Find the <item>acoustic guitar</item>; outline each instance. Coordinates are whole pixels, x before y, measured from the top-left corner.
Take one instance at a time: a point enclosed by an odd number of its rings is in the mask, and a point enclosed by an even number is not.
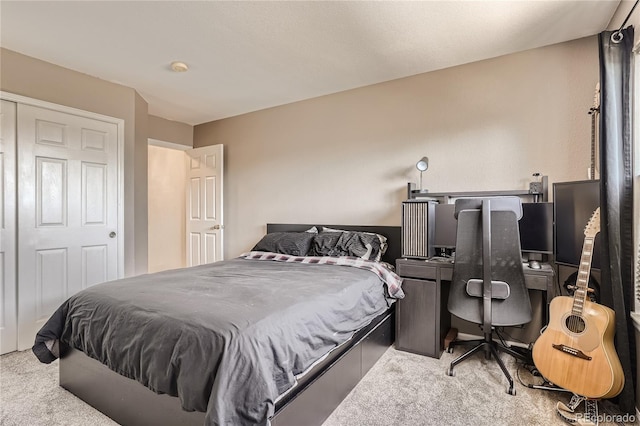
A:
[[[590,399],[611,398],[619,394],[624,386],[624,376],[620,361],[614,347],[615,321],[615,314],[612,309],[587,300],[589,276],[595,236],[600,230],[600,209],[598,208],[593,214],[584,232],[585,236],[576,285],[573,297],[565,296],[557,296],[550,303],[550,320],[548,326],[534,344],[532,356],[537,369],[548,381],[576,394]]]

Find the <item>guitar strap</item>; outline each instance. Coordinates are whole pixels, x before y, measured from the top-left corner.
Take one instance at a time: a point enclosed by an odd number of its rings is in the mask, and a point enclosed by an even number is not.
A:
[[[559,401],[556,405],[557,414],[565,421],[572,424],[577,424],[583,426],[598,426],[599,422],[598,409],[598,400],[585,398],[585,397],[574,394],[568,404],[565,404]],[[585,406],[584,413],[576,413],[576,409],[584,400]]]
[[[598,281],[593,277],[593,273],[589,275],[587,290],[587,296],[590,301],[596,303],[600,303],[600,285]],[[568,276],[564,282],[563,287],[569,296],[573,297],[576,286],[577,279],[578,275],[578,270]]]

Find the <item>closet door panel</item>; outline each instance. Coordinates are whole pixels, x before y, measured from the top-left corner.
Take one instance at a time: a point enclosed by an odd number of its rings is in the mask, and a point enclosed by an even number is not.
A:
[[[19,104],[17,110],[18,133],[20,140],[18,146],[18,206],[20,239],[19,244],[18,270],[20,279],[18,286],[18,346],[20,350],[32,347],[37,332],[57,307],[73,294],[92,285],[117,278],[118,216],[117,188],[118,180],[117,125],[76,115],[28,105]]]

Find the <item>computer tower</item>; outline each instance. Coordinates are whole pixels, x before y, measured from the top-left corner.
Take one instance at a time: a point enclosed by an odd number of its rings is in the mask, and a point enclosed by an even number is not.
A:
[[[402,202],[402,258],[425,259],[434,256],[433,236],[434,232],[435,201],[414,199]]]

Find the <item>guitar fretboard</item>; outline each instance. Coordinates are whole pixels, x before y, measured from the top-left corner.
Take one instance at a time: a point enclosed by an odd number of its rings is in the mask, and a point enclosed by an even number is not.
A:
[[[584,305],[588,291],[588,283],[592,259],[594,241],[595,237],[585,237],[580,262],[574,295],[572,310],[572,314],[581,316],[583,311]]]
[[[591,116],[591,160],[589,178],[592,180],[596,179],[596,136],[597,116],[599,112],[600,108],[600,84],[597,82],[594,97],[594,101],[593,106],[589,109],[589,113]]]
[[[596,167],[596,122],[597,124],[596,116],[599,109],[592,109],[591,118],[592,122],[591,125],[591,152],[590,176],[591,181],[596,179],[595,171]]]

